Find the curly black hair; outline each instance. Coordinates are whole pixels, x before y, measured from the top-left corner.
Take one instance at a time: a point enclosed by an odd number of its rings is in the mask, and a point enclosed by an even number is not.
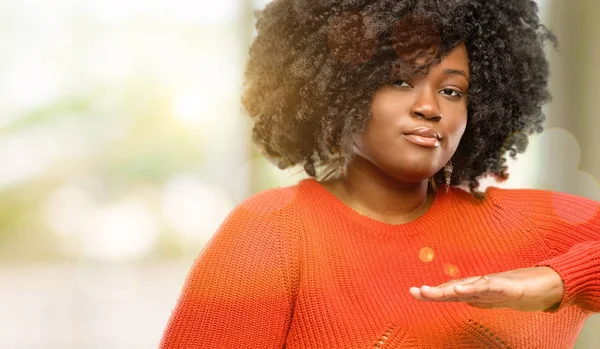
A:
[[[468,118],[465,132],[453,158],[452,185],[468,183],[471,193],[479,197],[477,178],[488,173],[501,180],[508,178],[505,154],[515,157],[526,150],[529,135],[543,130],[544,115],[541,106],[550,100],[548,89],[549,65],[544,52],[544,44],[549,40],[557,47],[556,37],[539,21],[537,4],[530,0],[275,0],[262,10],[255,12],[257,35],[250,48],[244,79],[242,103],[246,113],[254,120],[253,139],[268,159],[282,168],[300,164],[309,176],[317,177],[317,168],[336,169],[352,158],[352,138],[365,130],[371,115],[370,106],[373,94],[378,88],[402,75],[427,72],[430,65],[439,61],[461,42],[466,45],[470,63],[471,79],[468,95]],[[434,183],[444,183],[444,173],[441,169],[433,178]],[[416,59],[433,53],[433,58],[416,65]]]

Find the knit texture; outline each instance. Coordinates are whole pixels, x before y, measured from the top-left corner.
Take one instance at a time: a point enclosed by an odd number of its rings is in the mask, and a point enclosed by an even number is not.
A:
[[[591,313],[600,311],[600,202],[568,194],[543,190],[489,188],[485,199],[480,201],[459,188],[439,189],[432,205],[425,214],[407,224],[393,225],[374,220],[351,209],[313,179],[306,179],[293,186],[268,190],[248,198],[233,210],[195,261],[163,336],[161,349],[218,348],[432,348],[572,348],[585,321]],[[566,293],[559,307],[542,312],[522,312],[510,309],[481,309],[454,302],[419,302],[408,293],[411,286],[436,285],[455,279],[536,266],[550,266],[563,278]]]

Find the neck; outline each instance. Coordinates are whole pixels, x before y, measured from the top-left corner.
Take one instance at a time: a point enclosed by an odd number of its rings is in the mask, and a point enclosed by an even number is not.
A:
[[[343,175],[332,184],[331,191],[349,206],[362,213],[375,219],[386,221],[392,223],[404,223],[414,220],[426,212],[433,202],[433,193],[428,191],[428,181],[410,182],[402,182],[386,174],[369,161],[361,157],[355,157],[354,161],[349,164],[345,170]]]

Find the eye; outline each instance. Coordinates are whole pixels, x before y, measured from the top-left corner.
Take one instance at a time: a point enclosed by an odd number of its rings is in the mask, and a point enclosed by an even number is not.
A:
[[[461,92],[453,89],[447,88],[446,89],[442,89],[440,92],[450,97],[459,98],[461,98],[465,94]]]
[[[409,83],[403,80],[395,80],[392,84],[392,85],[400,87],[412,87]]]

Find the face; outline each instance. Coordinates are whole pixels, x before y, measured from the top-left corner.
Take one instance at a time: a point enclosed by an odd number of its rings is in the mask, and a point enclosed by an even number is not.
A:
[[[398,180],[408,182],[418,182],[429,178],[441,169],[450,159],[456,150],[466,127],[467,117],[467,96],[470,72],[466,47],[462,44],[457,47],[438,64],[431,67],[428,74],[415,76],[380,87],[373,96],[371,107],[372,117],[366,130],[355,138],[356,154],[366,159],[388,175]]]

